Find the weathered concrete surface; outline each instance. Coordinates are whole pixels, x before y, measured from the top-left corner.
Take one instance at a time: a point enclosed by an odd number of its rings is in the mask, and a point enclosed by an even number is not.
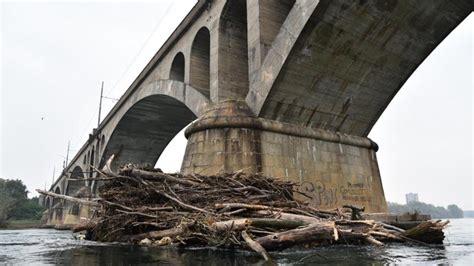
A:
[[[324,0],[320,1],[287,57],[273,56],[269,53],[264,60],[272,60],[271,64],[260,69],[260,81],[258,86],[252,86],[247,99],[249,106],[261,117],[306,126],[361,136],[367,136],[377,120],[398,91],[409,77],[438,44],[473,10],[473,2],[469,0],[449,1],[440,0],[430,1],[366,1]],[[289,38],[278,35],[273,45]],[[274,67],[284,65],[279,72]]]
[[[386,212],[386,204],[376,157],[377,145],[367,138],[333,133],[328,131],[303,128],[297,126],[255,117],[244,102],[225,101],[215,106],[189,127],[186,131],[188,142],[181,170],[182,174],[208,174],[227,173],[242,170],[249,173],[260,173],[264,175],[282,178],[294,181],[300,184],[299,190],[312,197],[310,203],[320,208],[331,208],[349,204],[365,206],[367,211],[376,212]]]
[[[313,205],[325,207],[351,203],[367,206],[371,211],[384,210],[385,202],[375,155],[376,144],[365,138],[385,108],[406,80],[428,55],[472,10],[472,2],[468,0],[399,1],[291,0],[199,0],[196,5],[164,44],[97,128],[93,129],[88,140],[78,152],[51,187],[51,191],[73,195],[84,186],[93,194],[100,184],[90,181],[69,181],[73,178],[94,178],[93,168],[101,168],[108,157],[115,153],[114,168],[123,163],[154,164],[171,139],[190,122],[197,118],[198,122],[188,131],[189,141],[182,171],[189,173],[213,173],[244,169],[250,172],[257,172],[305,182],[301,188],[313,195]],[[63,205],[46,196],[43,203],[51,209],[51,221],[73,220],[73,206]],[[228,100],[238,100],[238,104],[225,107]]]

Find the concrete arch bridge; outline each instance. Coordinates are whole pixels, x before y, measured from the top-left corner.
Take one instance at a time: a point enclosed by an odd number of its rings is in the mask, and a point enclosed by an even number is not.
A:
[[[339,0],[200,0],[155,55],[99,126],[93,130],[88,139],[49,190],[62,194],[90,197],[95,194],[98,183],[86,179],[94,178],[93,167],[101,168],[112,153],[116,155],[113,168],[125,163],[155,164],[163,150],[176,134],[191,122],[196,120],[186,131],[188,142],[181,170],[185,174],[193,173],[212,174],[243,169],[302,182],[304,192],[313,196],[311,204],[323,209],[350,204],[365,206],[369,211],[380,212],[387,210],[376,155],[377,145],[366,137],[382,113],[404,83],[430,53],[472,10],[472,0],[453,1]],[[50,209],[49,224],[73,224],[88,213],[86,209],[47,197],[43,203]]]

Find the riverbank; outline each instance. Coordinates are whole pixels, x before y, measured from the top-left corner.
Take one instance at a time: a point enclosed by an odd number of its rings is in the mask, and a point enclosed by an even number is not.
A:
[[[40,220],[36,220],[26,219],[24,220],[14,220],[8,221],[8,223],[0,228],[0,230],[7,230],[26,229],[37,229],[42,228],[43,222]]]

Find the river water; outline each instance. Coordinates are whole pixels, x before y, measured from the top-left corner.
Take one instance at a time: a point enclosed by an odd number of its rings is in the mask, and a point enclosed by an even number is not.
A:
[[[205,265],[262,265],[260,257],[252,252],[209,249],[150,248],[117,244],[105,244],[79,240],[75,240],[71,232],[48,229],[29,229],[25,230],[0,230],[0,265],[46,265],[55,264],[94,265],[98,264],[105,265]],[[354,265],[407,264],[441,264],[474,265],[474,219],[452,219],[449,228],[445,231],[446,237],[444,245],[427,247],[423,246],[405,246],[398,244],[390,244],[383,247],[361,246],[338,246],[319,248],[306,251],[289,251],[270,253],[279,265],[302,265],[325,264]]]

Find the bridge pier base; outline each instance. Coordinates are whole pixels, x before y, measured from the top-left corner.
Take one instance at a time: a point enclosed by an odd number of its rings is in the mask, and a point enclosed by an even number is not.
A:
[[[386,212],[387,208],[376,156],[377,144],[366,138],[308,128],[255,117],[246,104],[238,101],[225,101],[216,105],[188,128],[185,133],[188,140],[187,146],[181,170],[182,174],[202,174],[209,175],[232,172],[241,170],[248,173],[261,173],[265,175],[294,181],[301,184],[299,190],[312,197],[309,203],[318,208],[331,208],[349,204],[366,207],[368,212]]]

